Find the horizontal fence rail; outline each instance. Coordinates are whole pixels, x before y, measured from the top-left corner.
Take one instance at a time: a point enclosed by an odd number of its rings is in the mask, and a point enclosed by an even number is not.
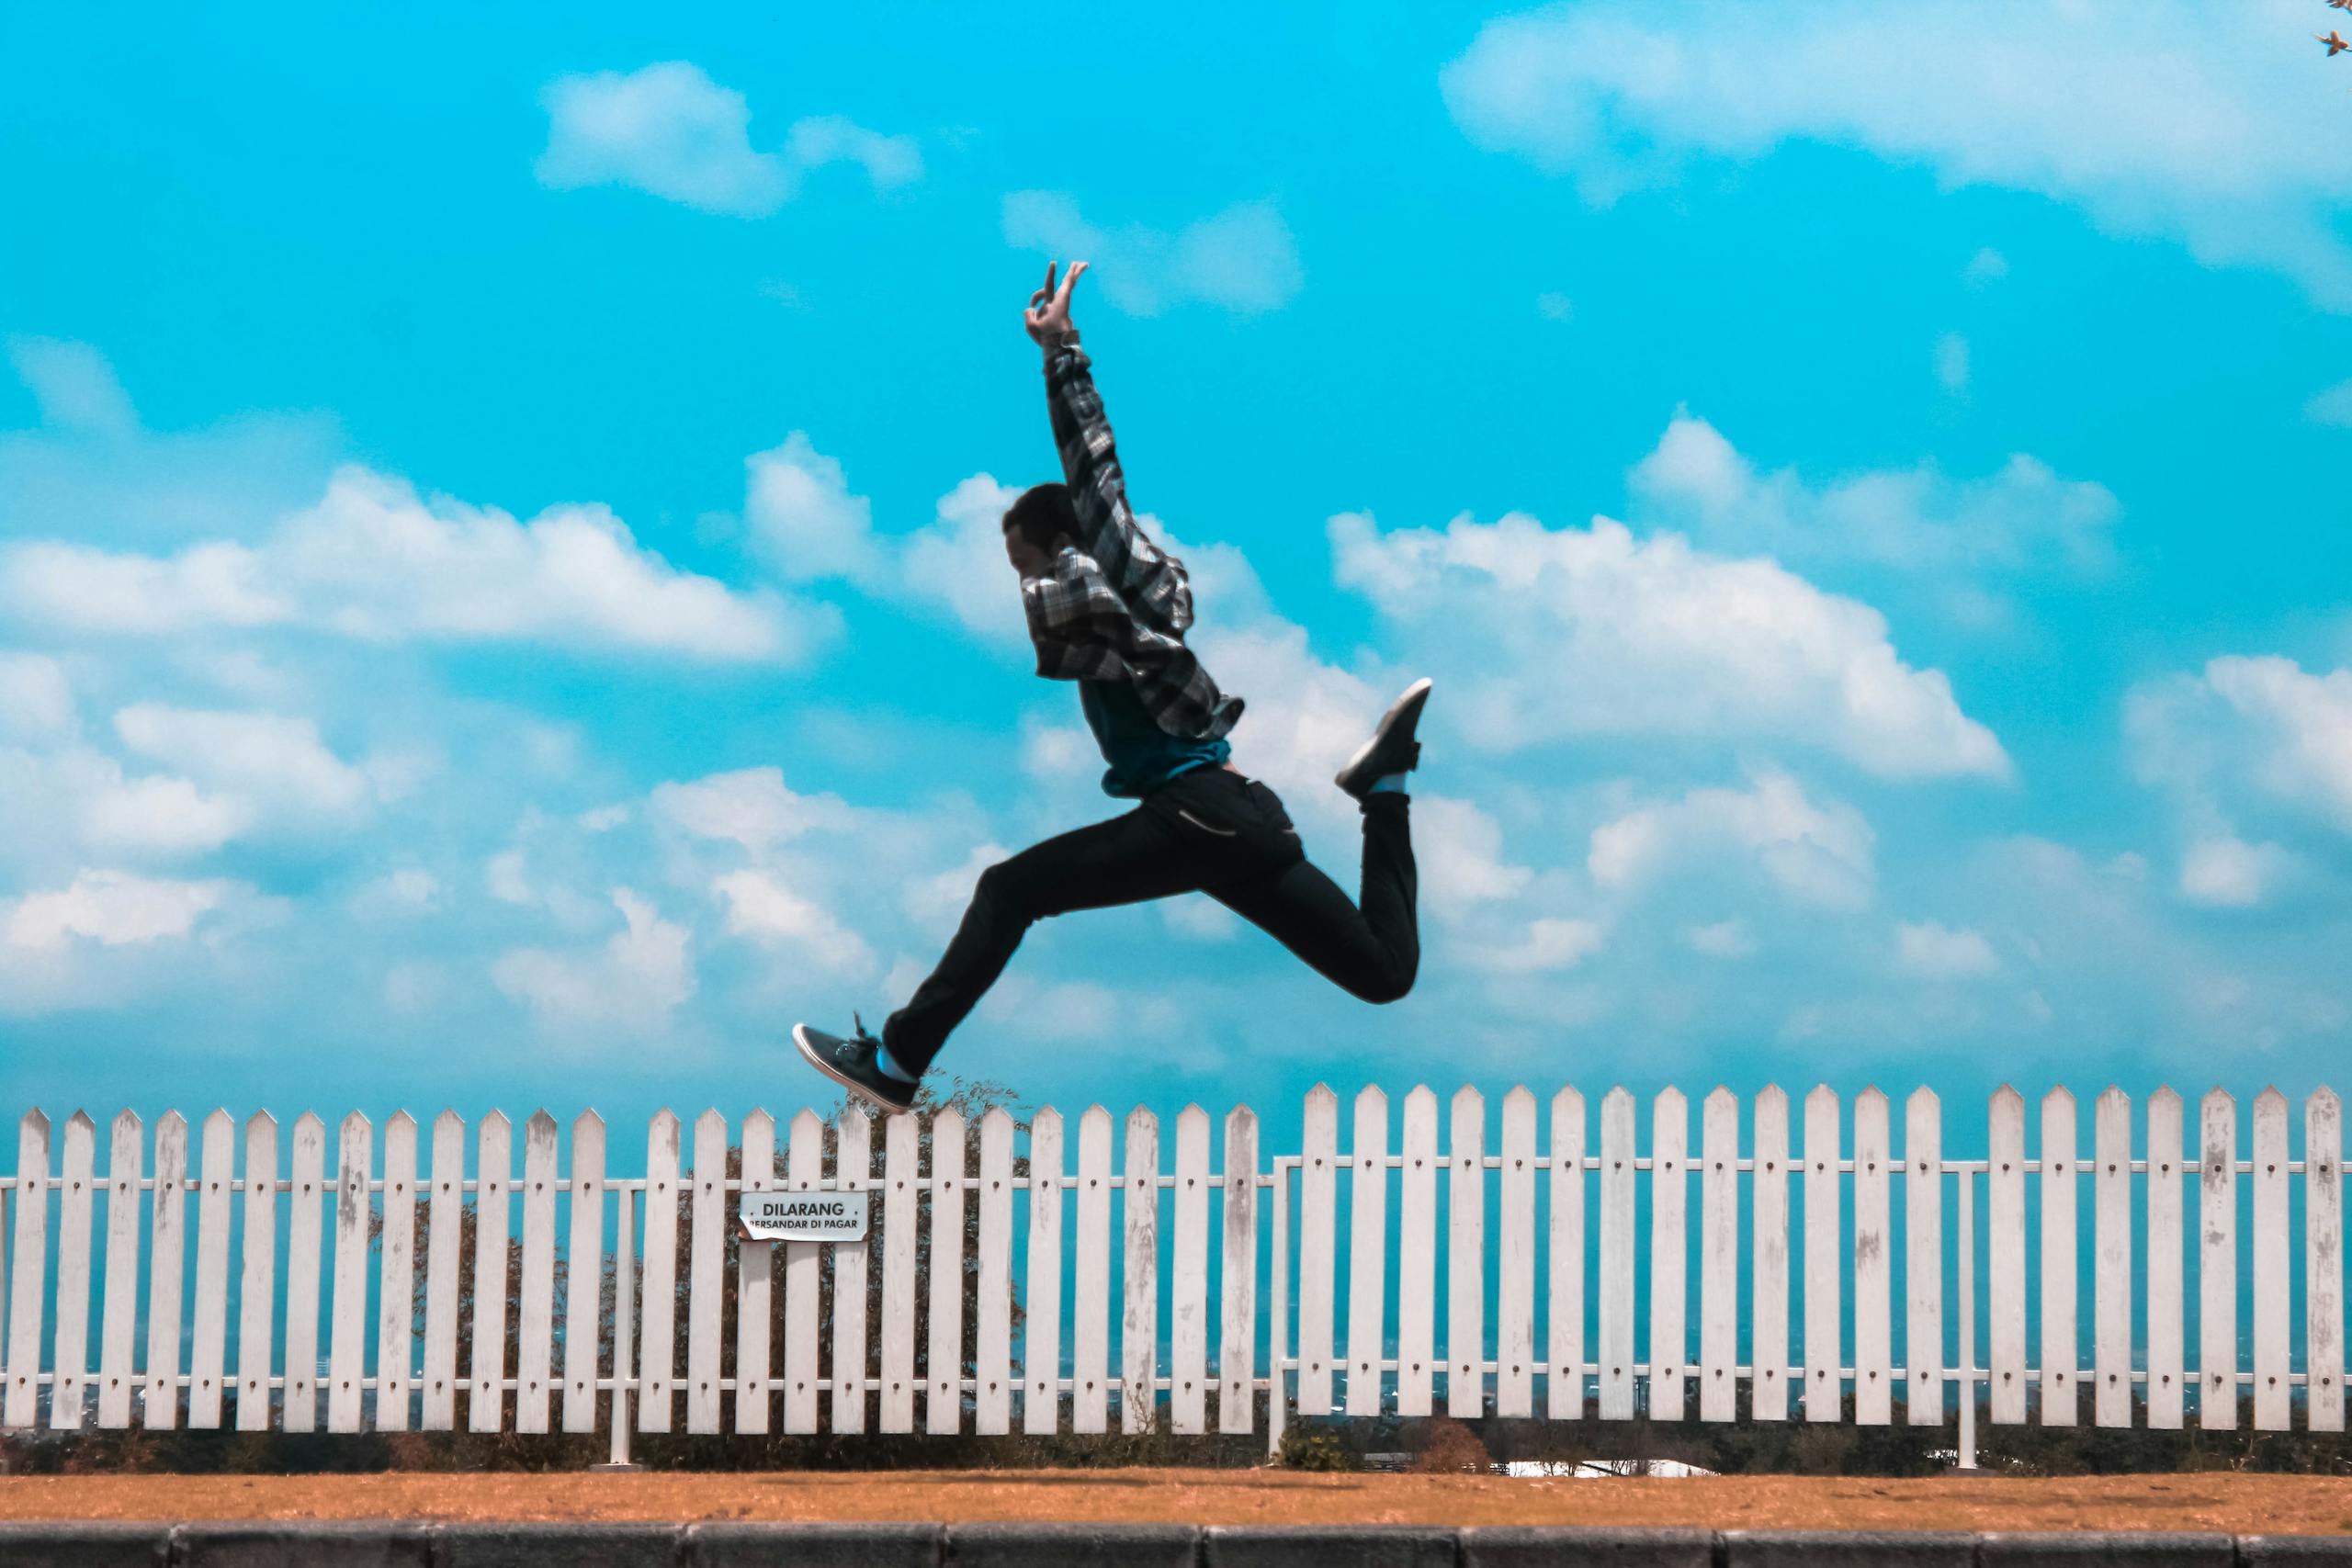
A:
[[[1494,1126],[1478,1092],[1357,1095],[1343,1153],[1340,1098],[1320,1086],[1306,1098],[1299,1153],[1264,1157],[1253,1112],[1113,1115],[904,1115],[654,1117],[639,1178],[610,1177],[602,1119],[508,1118],[343,1120],[233,1120],[116,1117],[104,1142],[89,1116],[21,1118],[15,1175],[0,1184],[0,1426],[611,1434],[617,1459],[632,1431],[712,1434],[1262,1432],[1270,1447],[1299,1416],[1844,1422],[1957,1428],[1962,1462],[1972,1462],[1978,1408],[2001,1424],[2346,1429],[2342,1132],[2336,1094],[2257,1095],[2243,1127],[2235,1100],[2100,1093],[2085,1118],[2063,1088],[2029,1105],[2006,1087],[1986,1106],[1983,1158],[1946,1158],[1941,1102],[1923,1089],[1895,1110],[1883,1092],[1709,1093],[1696,1111],[1672,1089],[1640,1108],[1629,1091],[1505,1094]],[[732,1208],[745,1190],[868,1192],[872,1232],[864,1244],[753,1241],[738,1234]]]

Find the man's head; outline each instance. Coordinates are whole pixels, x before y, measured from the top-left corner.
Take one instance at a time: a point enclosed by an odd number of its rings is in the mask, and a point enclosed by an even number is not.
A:
[[[1023,577],[1045,575],[1054,557],[1075,537],[1078,525],[1067,485],[1058,482],[1035,485],[1023,492],[1003,514],[1002,525],[1007,558]]]

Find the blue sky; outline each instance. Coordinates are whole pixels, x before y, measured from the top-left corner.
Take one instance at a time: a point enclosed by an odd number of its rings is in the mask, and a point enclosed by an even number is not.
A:
[[[1198,899],[1042,927],[941,1065],[1057,1104],[1295,1104],[1308,1085],[1841,1086],[2308,1087],[2331,1076],[2352,1022],[2352,672],[2343,466],[2352,456],[2352,179],[2333,147],[2352,105],[2293,1],[2108,11],[2052,2],[1997,8],[1576,5],[1531,13],[1379,6],[1037,24],[989,8],[568,14],[561,27],[424,8],[380,16],[9,13],[0,43],[0,1103],[41,1106],[605,1111],[824,1101],[782,1053],[787,1024],[885,1013],[934,957],[979,866],[1041,836],[1110,814],[1070,691],[1031,677],[995,514],[1055,464],[1020,305],[1051,255],[1093,260],[1078,310],[1141,505],[1194,569],[1204,659],[1250,703],[1237,761],[1282,790],[1319,862],[1353,884],[1354,817],[1327,779],[1396,687],[1436,676],[1418,807],[1428,953],[1414,998],[1366,1010]]]

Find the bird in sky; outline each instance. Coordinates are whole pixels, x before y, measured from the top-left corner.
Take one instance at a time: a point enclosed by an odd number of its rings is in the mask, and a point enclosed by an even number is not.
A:
[[[2337,54],[2352,49],[2352,43],[2348,43],[2336,32],[2333,30],[2327,35],[2314,35],[2319,40],[2327,45],[2328,57],[2332,58]]]

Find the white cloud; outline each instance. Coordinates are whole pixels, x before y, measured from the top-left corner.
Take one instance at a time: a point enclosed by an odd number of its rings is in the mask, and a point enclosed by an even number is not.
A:
[[[1714,868],[1727,853],[1752,860],[1791,899],[1832,909],[1866,908],[1873,893],[1875,835],[1859,811],[1840,803],[1815,805],[1795,780],[1783,773],[1763,773],[1744,791],[1721,788],[1694,789],[1678,801],[1645,805],[1600,826],[1591,835],[1586,864],[1595,882],[1603,888],[1636,888],[1675,864],[1697,861]]]
[[[719,877],[712,888],[728,905],[727,931],[767,945],[795,948],[838,976],[864,976],[879,969],[875,954],[861,937],[844,927],[822,906],[790,890],[767,873],[746,868]]]
[[[2248,908],[2260,904],[2291,865],[2291,859],[2280,846],[2271,843],[2251,843],[2226,834],[2199,840],[2190,845],[2184,856],[2177,886],[2182,896],[2192,902],[2221,908]]]
[[[1552,972],[1572,967],[1600,948],[1603,939],[1602,928],[1593,920],[1541,917],[1529,923],[1521,939],[1506,946],[1481,945],[1467,955],[1474,966],[1499,974],[1524,974]]]
[[[942,934],[952,931],[972,897],[979,875],[989,867],[1007,859],[1011,852],[997,842],[988,841],[976,846],[960,864],[942,873],[909,883],[903,899],[907,914],[922,927]]]
[[[71,685],[61,664],[53,659],[38,654],[0,651],[0,739],[40,739],[69,735],[76,727],[75,706]]]
[[[652,811],[696,837],[736,842],[756,858],[767,854],[774,847],[812,831],[845,833],[855,824],[856,812],[835,795],[801,795],[786,787],[780,768],[770,766],[714,774],[691,782],[661,784],[650,794]]]
[[[755,152],[750,138],[750,108],[742,93],[719,85],[691,62],[669,61],[628,73],[604,72],[557,78],[539,94],[549,120],[549,141],[534,167],[540,183],[555,190],[609,185],[628,186],[705,211],[748,217],[770,215],[795,195],[804,173],[834,162],[860,164],[876,188],[890,188],[921,178],[923,164],[913,139],[879,134],[834,115],[801,119],[790,129],[782,153]]]
[[[1565,294],[1555,291],[1544,291],[1536,297],[1537,312],[1547,321],[1565,323],[1573,320],[1574,311],[1572,300]]]
[[[1091,261],[1087,279],[1115,309],[1146,318],[1191,302],[1209,303],[1238,315],[1257,315],[1287,306],[1303,286],[1303,269],[1293,235],[1272,200],[1243,201],[1170,232],[1136,224],[1106,230],[1084,219],[1074,197],[1064,192],[1030,189],[1007,195],[1002,203],[1002,232],[1007,244],[1065,260]]]
[[[792,127],[786,144],[786,157],[794,166],[806,171],[844,161],[859,165],[877,190],[889,190],[921,180],[924,170],[919,147],[912,137],[875,132],[838,115],[802,118]]]
[[[1003,485],[986,474],[976,474],[960,482],[938,502],[934,523],[910,535],[901,543],[896,578],[899,589],[910,602],[944,606],[966,630],[1007,649],[1026,645],[1025,626],[1015,580],[1005,555],[1001,518],[1022,490]]]
[[[2305,416],[2313,423],[2341,428],[2352,428],[2352,380],[2345,380],[2315,395],[2304,406]]]
[[[1998,972],[1999,960],[1984,936],[1972,930],[1948,928],[1935,921],[1897,924],[1897,959],[1904,971],[1926,980],[1952,980],[1980,978]]]
[[[440,498],[422,500],[407,483],[358,467],[339,468],[319,504],[290,518],[260,547],[223,540],[193,545],[169,557],[149,557],[41,540],[0,551],[0,598],[31,618],[85,631],[145,636],[220,627],[305,626],[370,642],[537,640],[567,646],[671,652],[710,660],[768,660],[798,657],[831,630],[826,614],[809,609],[794,617],[769,594],[736,594],[715,580],[679,571],[637,544],[627,527],[604,506],[554,506],[526,524],[502,512]]]
[[[2329,309],[2352,309],[2352,255],[2334,219],[2352,192],[2352,165],[2311,152],[2336,140],[2335,99],[2314,85],[2302,12],[2282,2],[2211,6],[2189,0],[2146,0],[2120,28],[2111,8],[2068,0],[2028,0],[2001,7],[1995,26],[1977,8],[1896,6],[1872,0],[1825,0],[1794,9],[1752,6],[1668,7],[1618,1],[1496,18],[1440,76],[1452,116],[1475,143],[1575,177],[1588,200],[1606,204],[1632,188],[1672,183],[1695,158],[1757,159],[1791,139],[1865,149],[1894,163],[1927,164],[1945,186],[1980,183],[2030,191],[2080,207],[2106,231],[2176,238],[2206,265],[2249,265],[2285,272]]]
[[[874,583],[880,562],[868,499],[849,492],[841,463],[816,451],[805,432],[794,431],[782,446],[746,458],[748,479],[746,518],[759,550],[786,581],[803,582],[834,576],[861,583]]]
[[[329,815],[346,815],[364,808],[375,795],[367,773],[337,758],[320,740],[312,720],[266,714],[179,709],[142,703],[118,711],[113,721],[118,736],[130,750],[175,768],[223,793],[241,795],[266,807]]]
[[[12,946],[38,951],[56,951],[77,938],[114,947],[187,937],[200,919],[239,890],[229,881],[179,881],[145,878],[119,871],[85,870],[65,888],[0,901],[0,935]]]
[[[2314,675],[2280,655],[2213,659],[2200,675],[2180,675],[2143,685],[2126,700],[2126,727],[2141,777],[2177,791],[2193,812],[2259,807],[2352,830],[2352,668]]]
[[[138,430],[136,411],[106,357],[87,344],[29,336],[11,336],[7,341],[9,357],[17,374],[35,395],[43,423],[53,430],[85,435],[121,438]]]
[[[1242,921],[1229,909],[1204,894],[1180,896],[1161,902],[1160,910],[1164,924],[1173,933],[1186,940],[1213,943],[1228,942],[1238,934]]]
[[[1934,353],[1934,368],[1938,383],[1948,395],[1964,396],[1969,389],[1971,378],[1971,348],[1967,338],[1956,333],[1946,333],[1938,340]]]
[[[1915,570],[1990,565],[2020,568],[2053,552],[2074,568],[2099,567],[2110,554],[2109,533],[2121,510],[2115,495],[2096,482],[2063,479],[2039,459],[2018,453],[1985,478],[1954,481],[1930,464],[1845,476],[1822,488],[1807,484],[1792,468],[1763,475],[1709,422],[1678,411],[1655,449],[1628,473],[1629,486],[1647,514],[1689,529],[1694,537],[1721,548],[1767,551],[1784,561],[1847,558]],[[1965,344],[1961,348],[1957,391],[1966,387]]]
[[[1369,594],[1420,667],[1450,681],[1454,721],[1476,744],[1497,752],[1589,734],[1668,734],[1811,742],[1884,776],[2007,775],[2008,760],[1992,732],[1962,712],[1942,672],[1906,666],[1890,644],[1885,620],[1867,604],[1825,592],[1768,560],[1727,560],[1698,550],[1672,533],[1638,540],[1623,524],[1597,516],[1589,529],[1554,529],[1514,513],[1489,525],[1460,518],[1445,528],[1380,532],[1368,515],[1342,513],[1329,524],[1338,581]]]
[[[1470,802],[1419,793],[1414,796],[1412,809],[1421,897],[1432,912],[1443,919],[1458,918],[1478,904],[1512,897],[1526,888],[1532,877],[1532,870],[1503,860],[1501,828],[1489,815]]]
[[[1971,287],[1980,288],[2006,278],[2010,271],[2009,262],[2002,253],[1991,247],[1982,247],[1973,255],[1963,272],[1963,279]]]
[[[107,859],[180,856],[215,849],[253,826],[254,809],[249,801],[206,794],[187,778],[165,775],[128,776],[118,760],[82,745],[44,752],[0,747],[0,818],[16,830],[0,841],[0,862],[13,859],[53,874],[82,851]]]
[[[1737,918],[1722,921],[1687,926],[1683,933],[1684,941],[1691,950],[1706,956],[1725,959],[1737,959],[1752,955],[1758,949],[1757,940],[1747,922]]]
[[[493,962],[492,976],[502,991],[528,1006],[539,1022],[550,1028],[599,1029],[659,1027],[672,1010],[695,995],[697,982],[685,928],[661,919],[651,905],[627,888],[615,888],[611,897],[626,925],[598,950],[573,953],[535,948],[512,949]]]

